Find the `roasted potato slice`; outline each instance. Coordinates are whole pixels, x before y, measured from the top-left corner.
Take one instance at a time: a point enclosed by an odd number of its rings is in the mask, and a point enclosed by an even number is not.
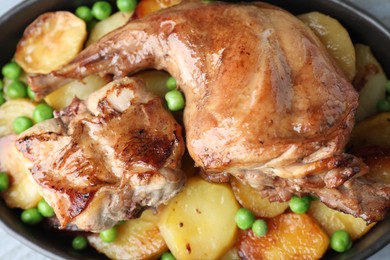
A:
[[[363,147],[368,147],[372,146],[375,147],[390,148],[390,111],[385,113],[381,113],[377,115],[368,118],[358,123],[353,130],[351,136],[350,145],[353,150]]]
[[[160,231],[170,250],[177,259],[216,259],[223,256],[234,244],[237,230],[234,218],[239,206],[230,187],[224,184],[216,184],[207,182],[197,177],[192,177],[188,181],[183,191],[175,197],[171,199],[167,206],[162,210],[159,223]]]
[[[21,116],[26,116],[31,118],[36,105],[28,100],[26,99],[16,99],[14,100],[9,100],[2,105],[0,107],[0,136],[3,136],[14,133],[12,123],[15,118]]]
[[[141,0],[138,4],[135,11],[135,17],[140,18],[145,16],[151,13],[170,6],[178,4],[183,1],[181,0]]]
[[[377,106],[378,102],[385,99],[386,95],[386,84],[388,80],[381,66],[372,53],[370,48],[368,46],[360,44],[355,44],[356,55],[357,73],[353,83],[355,87],[359,92],[359,105],[356,114],[356,121],[360,121],[368,117],[377,113]]]
[[[104,254],[111,259],[154,259],[168,249],[159,231],[157,224],[159,217],[150,210],[146,210],[142,214],[140,218],[126,221],[124,224],[119,224],[117,227],[118,231],[118,235],[114,242],[110,243],[103,242],[100,238],[98,234],[90,234],[87,238],[92,247],[93,247],[98,251]]]
[[[342,70],[351,82],[354,77],[356,72],[355,55],[355,50],[351,39],[346,29],[335,19],[322,13],[316,12],[305,13],[297,17],[302,21],[315,33],[326,48],[336,61]]]
[[[255,236],[250,229],[245,231],[239,230],[238,245],[239,254],[245,259],[320,259],[328,248],[329,240],[327,235],[309,215],[305,214],[286,213],[271,219],[267,220],[268,228],[268,234],[262,237]]]
[[[260,194],[256,190],[250,186],[243,183],[237,179],[232,178],[231,183],[234,194],[239,203],[244,207],[252,211],[257,217],[268,218],[274,217],[279,215],[283,213],[288,207],[288,202],[281,203],[277,202],[269,202],[268,198],[261,198]]]
[[[69,12],[63,11],[45,13],[40,16],[26,28],[22,38],[19,42],[17,48],[15,55],[15,59],[20,66],[28,73],[43,73],[45,74],[58,69],[72,60],[81,50],[87,35],[86,26],[85,22]]]
[[[87,77],[80,81],[73,81],[69,83],[45,97],[45,101],[51,106],[55,109],[58,110],[68,106],[75,97],[84,100],[92,93],[105,85],[111,80],[108,76],[103,78],[96,75],[92,75]]]
[[[86,45],[87,46],[97,41],[102,37],[108,33],[122,26],[128,22],[132,15],[132,12],[118,12],[105,19],[101,21],[100,21],[93,27],[91,31],[88,39]]]
[[[42,198],[39,192],[38,184],[33,179],[27,167],[28,163],[21,153],[16,148],[14,144],[16,139],[16,135],[11,135],[0,138],[0,170],[7,172],[10,177],[10,187],[1,193],[7,205],[12,208],[16,208],[27,209],[35,207]]]
[[[319,201],[312,201],[308,214],[312,216],[320,225],[330,237],[335,231],[342,229],[346,230],[350,234],[353,239],[358,239],[371,229],[376,223],[373,223],[369,225],[362,219],[353,217],[352,215],[347,214],[328,208],[326,205]]]

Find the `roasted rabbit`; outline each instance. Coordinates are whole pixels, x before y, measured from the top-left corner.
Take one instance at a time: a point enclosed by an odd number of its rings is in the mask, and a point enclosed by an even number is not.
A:
[[[365,185],[350,185],[349,179],[366,174],[367,168],[357,157],[343,153],[354,123],[354,116],[358,103],[358,95],[346,77],[310,29],[288,12],[265,3],[249,3],[233,4],[217,3],[186,3],[157,12],[141,19],[135,20],[109,34],[83,51],[68,65],[47,75],[36,75],[29,80],[38,97],[42,97],[72,79],[81,79],[91,74],[113,74],[117,79],[145,68],[164,69],[176,78],[186,98],[184,117],[187,147],[197,166],[201,168],[205,177],[211,180],[222,181],[231,175],[241,179],[264,193],[274,190],[273,200],[288,200],[292,194],[314,193],[329,206],[363,218],[368,221],[376,221],[384,217],[390,206],[389,187],[377,184],[385,192],[372,194],[374,200],[380,202],[372,205],[361,205],[365,200],[354,199],[353,205],[346,199]],[[332,195],[340,192],[347,195],[343,196]]]
[[[93,94],[85,102],[75,99],[70,106],[57,113],[55,118],[36,125],[20,135],[16,141],[16,147],[32,163],[31,172],[34,179],[39,185],[42,196],[53,207],[63,229],[69,222],[81,229],[89,231],[99,231],[109,228],[122,220],[138,217],[145,208],[156,207],[165,202],[180,191],[185,179],[180,167],[181,160],[184,150],[184,144],[181,134],[181,127],[163,106],[160,99],[144,90],[141,82],[127,77],[113,82]]]

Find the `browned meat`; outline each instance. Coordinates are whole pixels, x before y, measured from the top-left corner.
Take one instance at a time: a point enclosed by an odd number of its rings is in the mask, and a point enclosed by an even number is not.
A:
[[[292,15],[278,8],[262,3],[230,4],[221,3],[187,3],[155,13],[142,19],[132,21],[88,48],[67,66],[48,75],[41,75],[31,78],[31,86],[42,97],[71,78],[82,78],[90,74],[114,74],[117,78],[145,68],[153,68],[166,70],[175,77],[186,97],[186,106],[184,114],[188,150],[195,162],[210,179],[222,180],[224,176],[212,176],[221,172],[238,176],[250,172],[256,176],[264,175],[289,179],[331,171],[333,178],[331,182],[341,186],[346,179],[338,176],[352,177],[355,173],[364,174],[366,167],[361,168],[361,162],[343,152],[354,122],[354,113],[357,107],[358,95],[319,41],[311,31]],[[255,187],[255,177],[248,177],[249,183]],[[350,209],[352,214],[364,216]],[[367,215],[366,220],[373,220]]]
[[[184,149],[181,128],[163,107],[159,98],[146,92],[138,81],[128,78],[124,78],[113,82],[91,95],[85,103],[75,99],[69,107],[59,112],[55,118],[36,125],[17,138],[16,146],[33,164],[31,171],[34,178],[39,185],[43,196],[54,209],[63,229],[69,223],[75,224],[81,229],[89,231],[99,231],[109,228],[121,220],[137,217],[144,208],[155,207],[165,202],[180,190],[184,182],[184,175],[180,169],[180,164]]]
[[[335,176],[335,172],[329,171],[321,173],[308,175],[300,178],[282,178],[257,172],[244,172],[236,177],[256,187],[259,192],[259,196],[265,197],[269,197],[271,201],[285,201],[289,200],[292,194],[301,195],[314,194],[330,208],[335,208],[343,212],[357,216],[367,220],[371,222],[379,220],[388,214],[390,207],[389,201],[390,199],[390,186],[384,183],[378,182],[366,177],[357,177],[351,178],[345,175]],[[333,183],[337,179],[341,184]]]

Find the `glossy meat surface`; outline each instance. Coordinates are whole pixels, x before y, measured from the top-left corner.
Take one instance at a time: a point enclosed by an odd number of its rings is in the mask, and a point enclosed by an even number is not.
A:
[[[54,209],[63,229],[69,223],[77,225],[81,230],[100,231],[115,225],[118,221],[136,217],[146,208],[155,207],[165,202],[180,190],[184,182],[184,175],[180,169],[181,158],[184,151],[184,144],[181,135],[181,128],[163,107],[159,98],[143,90],[142,83],[129,78],[124,78],[110,83],[105,87],[91,95],[85,103],[75,99],[70,106],[59,112],[55,118],[36,125],[17,138],[16,146],[32,163],[31,172],[35,180],[40,186],[41,192],[46,200]]]
[[[141,19],[132,21],[83,51],[73,62],[63,68],[48,75],[39,75],[30,79],[31,86],[38,96],[44,96],[72,78],[82,78],[91,74],[111,74],[118,78],[145,68],[152,68],[165,70],[175,77],[186,98],[184,121],[188,150],[197,165],[210,180],[219,180],[220,173],[240,176],[244,171],[246,182],[255,187],[263,174],[273,178],[298,179],[313,174],[324,174],[330,170],[332,178],[324,188],[336,188],[355,175],[366,173],[367,167],[358,159],[343,153],[354,123],[354,114],[358,104],[358,95],[344,75],[312,32],[290,13],[267,4],[257,3],[229,4],[225,3],[187,3],[166,9]]]
[[[187,146],[197,165],[210,172],[231,171],[238,167],[259,167],[281,177],[299,177],[314,171],[316,166],[312,163],[342,151],[353,123],[353,113],[357,105],[357,94],[328,55],[322,46],[309,30],[293,16],[282,10],[263,4],[244,4],[240,5],[191,3],[167,10],[140,20],[135,20],[84,51],[69,65],[49,76],[39,76],[32,79],[32,85],[40,94],[62,84],[62,79],[81,78],[91,73],[114,74],[117,78],[143,68],[152,67],[166,70],[176,77],[187,99],[184,120],[188,139]],[[278,171],[273,170],[275,164],[294,165],[299,161],[311,167],[297,170],[293,167]]]

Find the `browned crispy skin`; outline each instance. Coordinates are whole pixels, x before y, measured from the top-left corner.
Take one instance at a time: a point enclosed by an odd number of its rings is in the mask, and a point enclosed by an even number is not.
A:
[[[54,209],[63,227],[70,222],[84,230],[98,231],[106,229],[121,220],[137,217],[144,208],[154,207],[166,201],[180,190],[184,181],[184,175],[179,168],[185,145],[181,136],[181,128],[163,107],[159,98],[145,92],[138,82],[126,78],[113,83],[90,96],[85,104],[75,99],[69,107],[58,113],[56,118],[37,125],[19,137],[16,142],[17,147],[33,164],[31,171],[34,178],[40,185],[43,196]]]
[[[165,69],[176,78],[186,98],[184,119],[189,153],[196,163],[210,179],[219,180],[219,176],[211,176],[222,172],[238,176],[243,172],[248,172],[289,179],[332,171],[333,182],[341,186],[346,179],[337,176],[363,175],[367,169],[358,159],[348,160],[350,156],[343,153],[354,123],[354,115],[358,102],[358,95],[341,71],[312,32],[296,18],[285,11],[267,4],[259,3],[228,4],[224,3],[187,3],[163,10],[142,19],[132,21],[83,51],[73,62],[63,68],[48,75],[39,75],[30,79],[32,87],[38,96],[43,96],[72,78],[82,78],[90,74],[112,74],[118,78],[145,68]],[[246,174],[244,178],[254,187],[253,176]],[[374,220],[368,215],[365,220]]]

